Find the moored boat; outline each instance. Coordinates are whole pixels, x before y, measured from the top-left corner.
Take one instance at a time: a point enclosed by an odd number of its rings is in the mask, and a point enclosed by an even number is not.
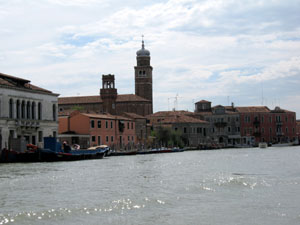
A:
[[[260,142],[258,145],[259,148],[267,148],[268,146],[269,145],[265,142]]]
[[[56,141],[56,138],[48,137],[44,139],[44,149],[39,149],[21,152],[12,150],[4,149],[1,153],[0,162],[4,163],[15,162],[43,162],[66,161],[71,161],[89,159],[100,159],[104,157],[105,151],[102,149],[89,150],[85,149],[71,150],[63,150],[60,143]]]

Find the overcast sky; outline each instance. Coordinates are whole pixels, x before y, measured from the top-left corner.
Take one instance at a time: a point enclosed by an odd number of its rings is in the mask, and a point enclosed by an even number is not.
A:
[[[136,51],[141,48],[141,34],[145,36],[145,46],[151,53],[151,64],[153,68],[154,111],[168,110],[174,108],[193,111],[195,102],[203,99],[211,101],[213,105],[223,105],[234,104],[240,106],[266,105],[272,109],[276,106],[294,111],[300,119],[300,0],[155,0],[151,1],[135,0],[0,0],[0,72],[28,79],[34,84],[58,93],[62,96],[97,95],[102,84],[102,74],[114,74],[119,95],[134,93],[134,67],[136,63]],[[177,105],[174,99],[177,95]]]

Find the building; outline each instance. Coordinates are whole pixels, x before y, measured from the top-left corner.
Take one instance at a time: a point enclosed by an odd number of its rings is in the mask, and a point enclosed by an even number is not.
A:
[[[103,145],[107,145],[114,149],[127,149],[131,148],[135,145],[137,140],[136,135],[135,126],[136,128],[135,122],[131,119],[125,117],[112,115],[108,114],[100,114],[80,113],[79,111],[75,111],[68,116],[63,116],[59,117],[59,138],[61,142],[66,141],[71,145],[75,144],[79,144],[83,148],[87,148],[92,146]]]
[[[185,111],[161,111],[148,116],[147,117],[151,125],[153,130],[157,130],[161,127],[169,128],[172,130],[177,132],[183,137],[185,146],[194,147],[206,146],[208,142],[207,130],[208,128],[208,122],[194,118],[191,116],[193,113]]]
[[[58,103],[60,112],[67,110],[79,110],[83,112],[104,113],[108,113],[114,115],[121,115],[124,113],[133,113],[138,115],[145,116],[153,113],[153,94],[152,71],[153,69],[150,63],[151,58],[150,53],[144,46],[144,41],[142,41],[142,47],[136,54],[137,65],[134,67],[135,75],[135,94],[124,94],[122,95],[118,94],[115,82],[115,76],[110,74],[102,76],[102,86],[100,90],[100,95],[90,96],[63,97],[59,98]]]
[[[286,110],[279,107],[275,107],[275,109],[271,110],[265,106],[254,106],[250,107],[236,107],[237,112],[240,114],[241,120],[241,132],[245,142],[247,137],[252,137],[253,143],[254,144],[261,142],[275,143],[286,142],[294,141],[297,137],[296,130],[296,113],[291,111]]]
[[[17,150],[13,143],[23,143],[22,146],[27,143],[43,146],[43,137],[50,136],[56,136],[58,129],[57,109],[58,107],[58,94],[53,93],[50,91],[31,84],[29,80],[24,79],[0,73],[0,149],[5,148],[13,148]]]
[[[207,132],[209,139],[212,144],[222,145],[224,147],[232,147],[241,145],[240,124],[240,116],[234,109],[234,105],[227,107],[220,105],[215,106],[211,108],[211,102],[204,100],[195,103],[195,113],[193,116],[197,118],[202,119],[208,122],[209,126]]]

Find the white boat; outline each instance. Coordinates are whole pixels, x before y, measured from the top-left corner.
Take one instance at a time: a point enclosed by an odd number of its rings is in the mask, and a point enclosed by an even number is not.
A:
[[[272,144],[272,147],[282,147],[293,146],[294,144],[294,142],[288,142],[284,143],[280,143]]]
[[[259,144],[259,148],[267,148],[268,146],[269,145],[265,142],[260,142]]]

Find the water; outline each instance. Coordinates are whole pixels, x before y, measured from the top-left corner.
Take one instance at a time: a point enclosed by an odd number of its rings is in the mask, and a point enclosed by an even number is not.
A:
[[[12,164],[0,164],[0,224],[73,224],[154,224],[191,225],[199,224],[203,225],[226,224],[267,225],[300,224],[300,147],[287,147],[288,148],[246,149],[231,149],[215,151],[197,151],[163,154],[114,157],[95,160],[71,162]]]

